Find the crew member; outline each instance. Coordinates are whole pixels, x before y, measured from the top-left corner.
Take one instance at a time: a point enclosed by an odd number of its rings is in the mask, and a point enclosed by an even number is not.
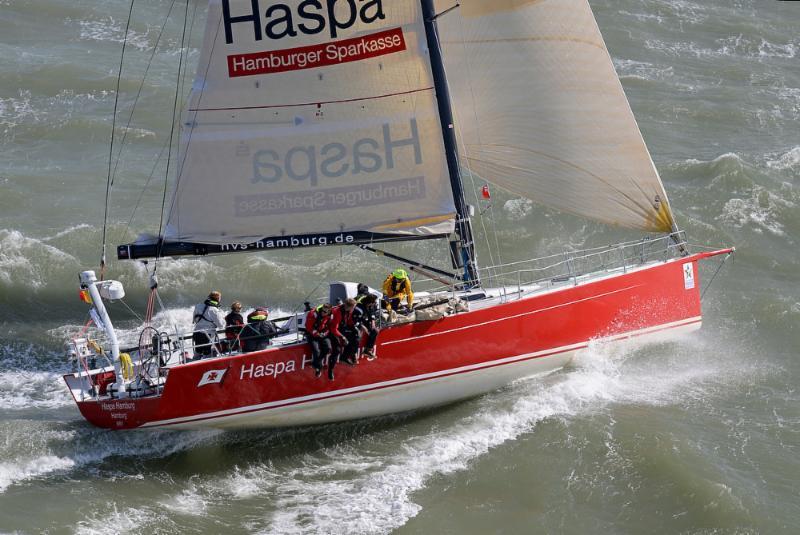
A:
[[[357,364],[357,354],[359,349],[362,332],[360,325],[360,321],[363,314],[363,309],[353,298],[349,298],[342,304],[340,331],[346,341],[343,348],[341,357],[342,361],[348,364],[353,365]]]
[[[271,343],[272,338],[279,334],[279,330],[273,322],[268,320],[269,311],[264,307],[258,307],[247,316],[247,325],[242,329],[241,336],[242,347],[244,352],[260,351],[267,348]]]
[[[377,302],[378,298],[373,293],[364,297],[358,307],[362,312],[356,315],[361,330],[367,333],[367,338],[363,353],[367,360],[372,360],[376,359],[375,346],[379,332],[378,321],[380,313]]]
[[[223,314],[219,307],[221,302],[221,293],[217,291],[212,291],[204,302],[195,306],[193,320],[193,340],[195,348],[195,352],[202,357],[211,355],[215,352],[220,352],[216,346],[217,334],[217,330],[221,329],[225,326],[225,322]]]
[[[358,283],[357,288],[357,293],[354,299],[357,303],[361,303],[366,296],[370,294],[369,288],[366,284],[362,283]]]
[[[315,376],[319,378],[326,356],[328,360],[328,380],[334,380],[334,370],[338,357],[340,342],[343,338],[339,330],[339,325],[341,321],[340,311],[338,307],[334,309],[330,303],[325,303],[308,312],[305,322],[306,335],[312,350],[312,365],[315,371]]]
[[[396,269],[386,278],[383,284],[383,291],[384,297],[383,306],[388,310],[398,310],[403,297],[407,299],[407,305],[410,310],[413,306],[413,294],[409,277],[407,272],[403,269]]]
[[[242,309],[242,304],[237,301],[231,304],[231,311],[225,318],[225,330],[227,351],[231,352],[240,350],[240,335],[245,324],[244,319],[241,313]]]

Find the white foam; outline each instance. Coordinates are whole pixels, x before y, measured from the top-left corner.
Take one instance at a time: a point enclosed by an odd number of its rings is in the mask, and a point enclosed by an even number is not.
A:
[[[168,509],[177,513],[189,516],[205,516],[208,509],[208,501],[198,489],[195,483],[196,478],[192,478],[187,488],[179,495],[168,499],[162,503]]]
[[[527,199],[521,198],[512,199],[505,202],[503,207],[511,219],[517,221],[523,219],[533,211],[533,202]]]
[[[800,145],[783,154],[778,155],[776,154],[770,156],[767,160],[767,166],[772,169],[781,170],[787,170],[800,169]]]
[[[641,22],[645,22],[654,21],[658,23],[662,23],[664,19],[660,14],[652,13],[633,13],[625,10],[620,10],[619,14],[633,18]]]
[[[201,259],[178,259],[166,258],[159,261],[158,274],[160,284],[166,287],[177,288],[192,287],[201,281],[212,279],[224,279],[224,269],[208,261]],[[151,271],[149,267],[138,262],[134,264],[137,274],[142,281],[148,281]]]
[[[97,430],[84,427],[67,430],[54,429],[49,422],[19,421],[0,428],[0,458],[5,459],[0,465],[0,492],[5,491],[10,485],[63,470],[69,470],[99,462],[113,456],[144,457],[164,457],[214,440],[221,434],[217,431],[181,432],[142,432],[110,433],[105,430]]]
[[[60,373],[41,371],[12,370],[0,372],[0,409],[11,410],[20,410],[34,408],[54,408],[71,405],[72,400],[67,390],[62,377]]]
[[[86,519],[78,522],[74,533],[82,535],[106,535],[110,533],[152,533],[177,532],[179,527],[165,514],[157,512],[151,508],[119,507],[114,501],[107,505],[110,510],[104,513],[93,513]]]
[[[12,484],[53,472],[72,468],[76,463],[71,459],[49,455],[43,455],[43,456],[10,462],[0,462],[0,493],[5,491]]]
[[[594,345],[580,354],[570,372],[548,378],[521,381],[510,390],[483,397],[478,413],[424,435],[410,437],[387,452],[377,453],[356,440],[310,453],[292,461],[292,468],[277,468],[271,463],[256,463],[244,469],[235,468],[229,476],[202,481],[192,481],[186,491],[173,499],[204,504],[195,510],[205,514],[209,503],[230,504],[232,500],[251,500],[258,497],[268,497],[275,510],[261,521],[251,520],[244,527],[249,530],[270,533],[386,533],[404,525],[422,510],[412,496],[432,478],[468,468],[470,464],[497,446],[534,430],[537,425],[548,418],[568,419],[601,410],[613,403],[658,404],[675,403],[683,399],[687,385],[701,383],[717,374],[713,368],[680,357],[648,360],[641,364],[629,360],[638,353],[636,341],[621,345]],[[381,436],[371,436],[370,441],[381,441]]]
[[[86,224],[79,224],[67,228],[51,236],[46,237],[42,238],[42,241],[50,241],[57,240],[63,237],[76,232],[80,232],[86,230],[90,230],[94,228],[90,225]]]
[[[795,204],[758,185],[754,185],[748,197],[738,197],[729,199],[724,206],[721,215],[716,218],[737,228],[748,228],[759,234],[765,231],[777,236],[785,236],[784,226],[779,220],[781,208],[794,208]]]
[[[103,41],[117,43],[123,43],[126,39],[125,29],[122,24],[118,23],[110,17],[102,20],[84,20],[78,21],[80,28],[80,38],[84,40]],[[127,36],[127,45],[132,46],[140,50],[146,50],[150,48],[150,40],[148,34],[129,29]],[[70,18],[64,22],[71,23]]]
[[[2,229],[0,233],[0,284],[12,285],[36,289],[44,287],[55,272],[65,269],[73,269],[77,271],[79,263],[75,257],[40,240],[28,237],[16,230]]]
[[[619,59],[614,59],[613,63],[620,78],[634,78],[651,81],[658,81],[674,77],[674,70],[672,66],[661,67],[651,63],[631,60]]]

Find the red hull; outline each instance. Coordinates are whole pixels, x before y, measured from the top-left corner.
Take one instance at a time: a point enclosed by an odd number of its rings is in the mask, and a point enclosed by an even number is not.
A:
[[[116,429],[146,426],[202,426],[227,417],[267,411],[338,398],[463,374],[474,374],[479,371],[536,359],[546,359],[585,346],[590,340],[697,324],[701,322],[701,313],[697,261],[711,254],[700,254],[615,275],[525,298],[436,320],[383,328],[378,341],[379,359],[354,366],[338,365],[335,381],[314,377],[307,344],[298,344],[247,354],[195,362],[170,369],[162,396],[148,398],[77,402],[83,416],[96,426]],[[691,269],[691,277],[684,271],[687,264]]]

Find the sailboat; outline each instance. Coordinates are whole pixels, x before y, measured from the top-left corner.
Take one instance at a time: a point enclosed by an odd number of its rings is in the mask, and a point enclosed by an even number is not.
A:
[[[635,120],[587,0],[211,0],[197,73],[182,122],[177,174],[160,232],[117,247],[117,259],[131,261],[172,257],[257,253],[331,246],[359,247],[386,255],[379,245],[411,240],[448,240],[453,271],[390,255],[414,272],[446,283],[426,294],[430,303],[448,303],[444,312],[383,324],[377,343],[378,359],[338,369],[335,381],[314,377],[309,346],[302,335],[304,314],[292,315],[281,325],[287,332],[266,349],[253,352],[219,351],[210,358],[197,359],[190,335],[144,327],[136,347],[122,348],[104,302],[124,298],[124,286],[88,270],[80,274],[80,291],[103,341],[80,335],[67,344],[77,369],[63,377],[83,417],[103,428],[235,428],[297,426],[349,420],[445,404],[491,391],[519,378],[558,370],[593,341],[663,338],[700,329],[702,319],[698,262],[734,252],[732,248],[691,252]],[[640,240],[499,266],[481,267],[476,260],[472,217],[463,186],[465,177],[476,177],[552,209],[649,234]],[[355,283],[332,282],[329,300],[353,297]],[[159,287],[153,276],[149,312]]]

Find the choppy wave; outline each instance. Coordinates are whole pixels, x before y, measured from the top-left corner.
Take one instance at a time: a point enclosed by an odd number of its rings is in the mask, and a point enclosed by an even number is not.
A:
[[[762,187],[754,186],[750,193],[749,197],[741,198],[732,198],[725,203],[720,220],[737,228],[750,227],[754,232],[759,233],[766,231],[777,236],[785,236],[785,227],[779,220],[781,208],[794,206],[794,204],[786,201]]]
[[[667,65],[659,65],[648,62],[625,59],[614,59],[614,65],[619,77],[624,81],[627,78],[635,78],[648,81],[661,81],[675,77],[674,67]]]
[[[706,47],[692,41],[685,42],[677,41],[669,41],[658,39],[651,39],[644,42],[647,48],[674,57],[713,58],[729,57],[740,60],[745,59],[792,59],[796,57],[798,49],[798,44],[793,42],[783,43],[773,43],[762,38],[748,37],[738,35],[717,39],[714,47]]]
[[[565,421],[603,410],[611,404],[622,403],[651,405],[680,403],[695,396],[708,381],[719,381],[719,371],[714,364],[681,357],[703,349],[688,340],[658,352],[667,359],[637,359],[640,353],[635,344],[619,346],[596,345],[581,354],[569,372],[517,384],[506,391],[490,395],[479,401],[473,414],[394,444],[394,430],[346,440],[295,456],[288,467],[280,461],[256,461],[217,477],[195,476],[186,481],[183,489],[162,501],[163,507],[150,507],[148,513],[158,518],[170,518],[170,514],[213,518],[220,509],[236,503],[244,519],[240,528],[265,533],[387,533],[402,526],[419,513],[422,507],[414,501],[414,493],[425,487],[432,478],[463,470],[501,444],[535,431],[537,425],[554,418]],[[115,504],[85,522],[87,530],[119,516],[126,518],[136,515],[137,507],[119,510]],[[266,514],[259,504],[269,503]],[[317,432],[325,434],[329,427]]]
[[[518,199],[512,199],[505,202],[503,206],[504,209],[512,220],[522,220],[533,211],[533,202],[527,199],[520,198]]]
[[[125,41],[127,45],[143,50],[146,50],[152,47],[150,36],[151,31],[139,32],[135,30],[129,30],[127,36],[127,43],[126,40],[125,25],[121,22],[117,21],[110,17],[106,17],[101,19],[73,21],[69,19],[64,20],[65,24],[77,24],[80,29],[79,33],[80,39],[94,41],[104,41],[123,44]]]
[[[46,285],[53,273],[71,267],[78,270],[78,260],[73,256],[38,239],[27,237],[17,230],[2,229],[0,233],[0,284],[18,286],[24,288],[39,289]]]
[[[767,161],[767,166],[772,169],[781,170],[800,170],[800,146],[797,146],[787,152],[782,154],[778,153],[774,153],[768,156]]]
[[[120,433],[94,429],[84,424],[55,424],[51,422],[39,422],[28,420],[13,420],[0,423],[0,458],[5,459],[0,465],[0,494],[12,485],[45,476],[77,470],[87,466],[96,464],[117,456],[142,459],[166,457],[180,451],[189,450],[216,440],[220,433],[215,431],[182,432],[152,431]]]
[[[72,405],[73,402],[63,381],[62,374],[54,372],[20,370],[18,371],[6,371],[0,372],[0,410],[13,410],[48,409]]]

